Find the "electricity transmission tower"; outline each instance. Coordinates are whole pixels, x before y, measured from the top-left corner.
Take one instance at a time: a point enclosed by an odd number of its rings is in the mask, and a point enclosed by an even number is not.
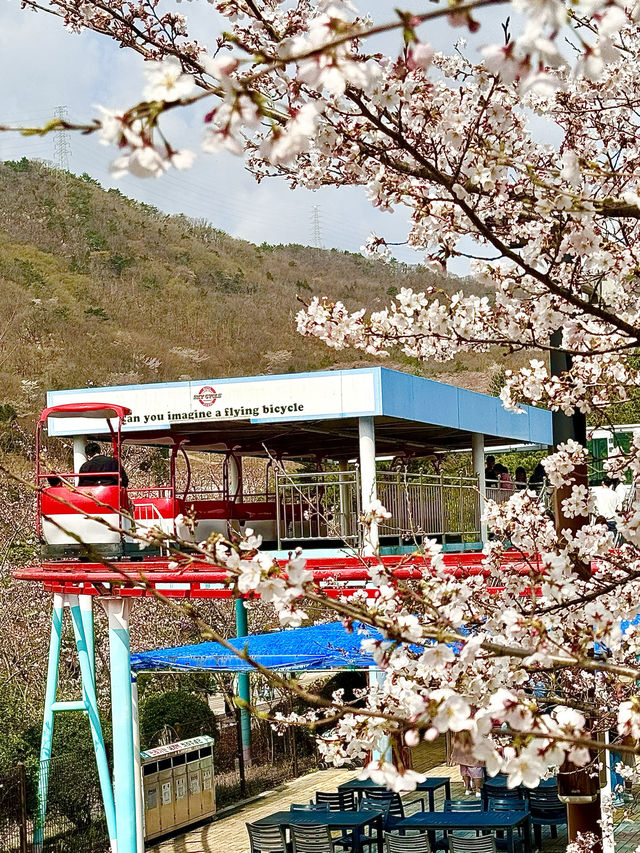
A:
[[[54,132],[54,157],[57,168],[66,171],[70,171],[70,164],[71,148],[68,137],[68,133],[65,129]],[[68,122],[68,114],[66,105],[56,106],[54,113],[55,117]]]
[[[313,246],[316,248],[325,248],[322,239],[320,217],[320,208],[318,205],[314,205],[312,209],[312,236]]]

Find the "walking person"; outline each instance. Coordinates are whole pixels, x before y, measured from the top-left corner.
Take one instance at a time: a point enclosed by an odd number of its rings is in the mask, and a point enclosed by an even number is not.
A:
[[[483,763],[474,757],[466,744],[461,738],[460,734],[452,733],[451,764],[458,764],[464,785],[464,792],[466,797],[475,795],[476,799],[481,797],[481,791],[484,780],[484,767]]]

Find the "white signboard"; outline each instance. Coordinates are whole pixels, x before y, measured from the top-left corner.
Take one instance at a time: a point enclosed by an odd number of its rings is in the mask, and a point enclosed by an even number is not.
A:
[[[146,750],[140,753],[142,760],[150,759],[163,756],[169,754],[175,754],[199,747],[209,745],[214,743],[214,739],[209,736],[197,736],[186,740],[175,742]]]
[[[93,402],[124,405],[132,410],[123,427],[124,431],[163,429],[178,423],[204,424],[219,421],[247,420],[258,423],[378,414],[376,388],[377,368],[359,370],[286,376],[258,377],[147,385],[81,389],[70,391],[53,391],[48,394],[48,406],[78,402]],[[51,419],[49,423],[49,435],[63,435],[108,432],[106,422],[100,419]]]

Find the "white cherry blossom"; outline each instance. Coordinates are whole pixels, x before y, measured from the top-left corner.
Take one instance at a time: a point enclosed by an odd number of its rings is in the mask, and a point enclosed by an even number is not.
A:
[[[174,57],[170,57],[161,61],[148,63],[145,67],[145,74],[147,78],[147,84],[144,90],[144,96],[149,100],[174,101],[189,97],[195,89],[195,82],[191,76],[183,73],[180,61]]]

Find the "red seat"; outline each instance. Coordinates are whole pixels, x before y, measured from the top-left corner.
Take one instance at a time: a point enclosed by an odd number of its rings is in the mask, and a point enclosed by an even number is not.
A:
[[[195,519],[220,519],[225,520],[233,518],[233,502],[229,500],[190,500],[187,496],[187,500],[181,501],[181,511],[187,515],[195,514]]]
[[[128,507],[128,498],[126,489],[119,489],[117,485],[104,485],[80,488],[75,490],[62,486],[49,487],[43,490],[41,501],[41,513],[48,516],[77,513],[91,515],[103,515],[107,512],[117,512]]]
[[[271,502],[237,502],[234,507],[233,512],[233,518],[238,520],[251,521],[271,521],[276,519],[276,501]]]

